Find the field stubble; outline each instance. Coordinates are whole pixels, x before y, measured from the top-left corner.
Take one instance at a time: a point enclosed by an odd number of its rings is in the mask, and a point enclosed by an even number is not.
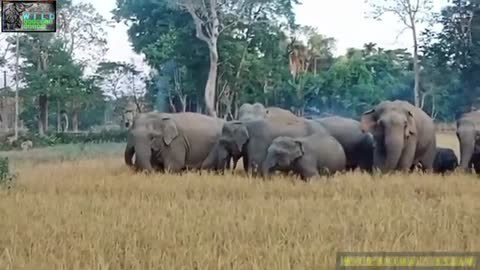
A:
[[[18,164],[19,176],[17,185],[13,189],[0,191],[0,269],[270,269],[334,269],[336,251],[480,251],[480,183],[475,176],[455,175],[444,177],[418,174],[377,177],[356,173],[343,174],[306,183],[283,177],[268,181],[247,178],[240,172],[223,176],[188,173],[181,176],[134,174],[125,167],[120,158],[106,158],[27,165]],[[440,140],[443,145],[450,145],[448,138]]]

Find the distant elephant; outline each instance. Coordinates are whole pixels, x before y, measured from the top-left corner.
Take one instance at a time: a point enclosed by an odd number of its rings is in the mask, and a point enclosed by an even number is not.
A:
[[[149,171],[153,171],[152,161],[158,161],[165,170],[173,172],[179,172],[186,169],[199,169],[206,158],[217,141],[223,125],[223,120],[216,118],[196,113],[187,112],[183,113],[161,113],[152,112],[141,114],[135,119],[129,132],[129,136],[125,153],[125,162],[131,166],[133,154],[135,154],[136,164],[135,164],[138,169]],[[152,155],[155,155],[156,159],[152,159]]]
[[[363,113],[361,120],[362,130],[365,132],[371,132],[375,141],[374,158],[374,167],[379,169],[383,172],[390,172],[396,170],[409,171],[412,166],[416,164],[421,163],[425,171],[432,171],[436,150],[436,144],[435,127],[432,119],[422,110],[405,101],[396,100],[394,101],[384,101],[380,103],[372,109]]]
[[[436,151],[436,155],[434,160],[433,171],[436,173],[440,173],[442,174],[448,172],[452,172],[456,169],[459,164],[458,159],[455,153],[452,149],[448,148],[437,147]]]
[[[267,150],[271,143],[275,138],[280,136],[299,137],[307,136],[315,133],[328,134],[324,127],[320,123],[313,121],[300,118],[294,120],[282,121],[267,118],[267,119],[252,121],[232,121],[225,124],[222,130],[222,134],[219,140],[220,146],[224,148],[226,153],[238,160],[241,156],[243,158],[244,170],[249,173],[256,175],[262,164],[267,154]]]
[[[475,161],[473,157],[480,155],[480,111],[472,111],[474,112],[469,112],[462,115],[460,117],[457,121],[457,129],[456,133],[460,144],[460,163],[459,167],[465,171],[470,171]],[[480,173],[478,170],[477,173]]]
[[[374,139],[370,133],[365,133],[362,131],[360,122],[353,119],[337,116],[332,116],[328,117],[313,119],[322,124],[330,134],[332,136],[341,144],[344,149],[347,159],[347,164],[346,166],[347,170],[353,170],[357,168],[369,172],[371,172],[373,165]]]
[[[238,110],[238,120],[244,121],[255,120],[264,119],[266,116],[266,110],[263,104],[257,102],[253,104],[247,103],[242,104]]]
[[[284,170],[290,170],[299,175],[303,180],[320,175],[330,175],[346,169],[346,156],[343,148],[339,142],[332,136],[323,134],[314,134],[306,137],[294,138],[281,136],[276,138],[269,147],[267,156],[263,164],[263,176],[266,177],[273,171],[279,169]]]
[[[288,110],[277,107],[269,107],[265,108],[263,104],[257,102],[253,104],[248,103],[244,103],[239,109],[238,116],[238,120],[242,121],[246,121],[259,120],[267,118],[275,118],[296,119],[297,116]]]

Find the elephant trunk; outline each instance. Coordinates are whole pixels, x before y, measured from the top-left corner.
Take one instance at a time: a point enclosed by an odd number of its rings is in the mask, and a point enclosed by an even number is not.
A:
[[[125,147],[124,158],[125,162],[128,166],[133,167],[133,155],[135,154],[135,150],[134,146],[132,142],[132,138],[129,137],[128,139],[126,149]]]
[[[135,145],[136,165],[137,169],[142,170],[149,172],[153,171],[153,168],[151,162],[152,152],[151,147],[149,144],[150,140],[146,140],[146,138],[137,138]]]
[[[261,169],[262,177],[264,178],[268,178],[272,169],[275,167],[276,163],[274,157],[269,153],[264,161],[262,165],[262,171]]]
[[[396,132],[396,130],[390,130],[386,132],[384,141],[386,153],[386,157],[382,167],[381,168],[382,172],[390,172],[396,169],[398,165],[403,149],[404,145],[404,141],[403,132]]]
[[[224,171],[227,167],[227,170],[230,166],[229,165],[231,156],[227,150],[223,147],[219,147],[218,153],[218,157],[216,166],[222,171]]]
[[[460,164],[460,168],[465,171],[469,170],[470,168],[469,167],[471,159],[474,153],[475,146],[475,142],[473,138],[469,138],[461,137],[460,140],[460,151],[461,155]]]

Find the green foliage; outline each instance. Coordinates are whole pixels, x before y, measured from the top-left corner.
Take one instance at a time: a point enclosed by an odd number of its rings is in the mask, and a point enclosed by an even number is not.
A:
[[[14,175],[10,173],[9,161],[8,157],[0,157],[0,188],[1,188],[5,187],[10,188],[15,177]]]

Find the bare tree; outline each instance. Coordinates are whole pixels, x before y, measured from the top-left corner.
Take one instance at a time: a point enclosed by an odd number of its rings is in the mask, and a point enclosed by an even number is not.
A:
[[[230,25],[222,25],[221,18],[220,18],[222,10],[228,9],[232,14],[236,14],[239,20],[241,20],[240,16],[244,14],[245,0],[170,0],[174,5],[189,12],[195,24],[197,38],[203,41],[207,44],[209,49],[210,63],[209,73],[205,89],[205,96],[204,96],[208,114],[216,116],[215,96],[216,90],[218,66],[218,62],[219,58],[218,53],[218,38],[222,31],[237,23],[237,21],[230,22]]]
[[[418,39],[418,26],[430,18],[430,13],[433,7],[433,0],[366,0],[371,6],[373,8],[372,17],[379,20],[383,16],[388,13],[395,15],[404,26],[399,35],[403,33],[406,30],[410,30],[412,35],[413,47],[413,61],[415,78],[414,89],[414,98],[415,106],[420,107],[421,100],[420,85],[420,66],[418,52],[419,48]]]
[[[179,0],[175,1],[177,6],[188,11],[192,17],[196,28],[196,34],[197,38],[203,41],[207,44],[209,49],[210,63],[208,78],[206,83],[204,97],[208,115],[216,116],[215,105],[215,96],[218,67],[218,40],[220,33],[220,23],[218,11],[219,8],[217,0]]]
[[[75,4],[67,3],[66,6],[58,11],[58,30],[57,35],[64,42],[65,50],[71,54],[73,54],[75,58],[83,63],[87,63],[93,66],[100,61],[107,51],[107,42],[106,38],[107,32],[105,28],[113,26],[109,22],[97,12],[91,3],[81,3]]]

